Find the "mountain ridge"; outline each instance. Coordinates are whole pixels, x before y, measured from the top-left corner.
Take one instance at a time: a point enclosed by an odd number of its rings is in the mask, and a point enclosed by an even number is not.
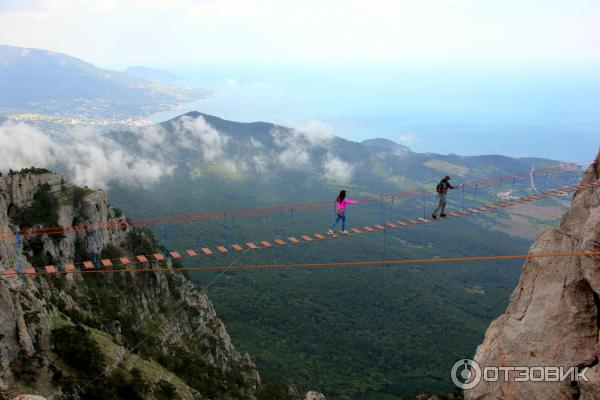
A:
[[[12,120],[35,123],[48,129],[71,125],[93,125],[105,130],[145,122],[150,115],[157,112],[172,110],[185,103],[207,97],[211,91],[192,87],[161,82],[155,82],[122,72],[103,69],[81,59],[65,54],[39,49],[0,45],[0,93],[9,95],[0,95],[0,114],[7,116]]]

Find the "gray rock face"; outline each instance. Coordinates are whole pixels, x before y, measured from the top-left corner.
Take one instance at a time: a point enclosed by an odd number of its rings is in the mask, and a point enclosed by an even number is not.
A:
[[[109,335],[114,343],[125,343],[130,349],[132,337],[150,337],[144,357],[175,357],[183,352],[218,370],[222,376],[235,372],[241,374],[241,393],[248,399],[254,398],[261,384],[259,375],[250,358],[237,352],[222,322],[217,315],[210,300],[181,274],[156,272],[142,274],[136,273],[105,274],[91,277],[76,273],[54,278],[44,277],[0,278],[0,398],[11,398],[21,393],[46,393],[59,390],[52,386],[50,363],[57,358],[52,352],[50,340],[52,330],[59,324],[81,321]],[[14,268],[19,259],[27,263],[33,260],[32,240],[36,241],[37,251],[47,256],[58,266],[76,261],[83,254],[98,253],[107,248],[116,249],[131,258],[126,243],[130,231],[123,216],[116,217],[103,191],[85,190],[83,198],[74,204],[69,194],[74,188],[57,175],[49,173],[6,176],[0,179],[0,232],[13,232],[20,229],[11,214],[31,204],[34,194],[42,184],[48,183],[53,194],[61,200],[57,215],[61,226],[106,223],[114,227],[94,232],[68,232],[60,237],[41,236],[34,239],[24,239],[24,246],[18,247],[13,236],[0,239],[0,273],[9,268]],[[22,371],[20,365],[32,370],[34,378],[24,382],[19,376]],[[201,398],[199,393],[185,397],[179,392],[181,398]],[[195,393],[193,389],[187,388],[186,393]],[[151,264],[151,268],[165,266]],[[123,360],[124,353],[116,359]]]
[[[326,397],[321,393],[314,391],[310,391],[308,392],[307,392],[304,400],[326,400]]]
[[[598,368],[600,313],[600,257],[549,257],[529,260],[525,263],[520,281],[512,295],[506,312],[489,326],[482,344],[477,348],[475,359],[481,366],[524,366],[591,367],[587,375],[589,382],[514,382],[515,374],[511,373],[508,382],[482,382],[473,389],[465,390],[465,399],[600,399],[600,372]],[[600,188],[591,188],[576,192],[571,208],[563,217],[559,228],[545,228],[539,234],[530,252],[541,253],[600,252]],[[597,180],[596,172],[590,167],[584,176],[583,183],[590,183]]]

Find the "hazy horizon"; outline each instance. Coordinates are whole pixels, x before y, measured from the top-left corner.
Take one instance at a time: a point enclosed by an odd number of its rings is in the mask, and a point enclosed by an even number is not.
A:
[[[336,135],[356,141],[379,137],[396,141],[418,152],[453,153],[462,155],[501,154],[511,156],[534,156],[564,160],[587,161],[597,148],[600,117],[594,111],[600,103],[600,74],[584,68],[572,68],[569,77],[565,69],[541,70],[489,69],[483,71],[462,67],[437,68],[379,67],[351,67],[332,66],[300,70],[295,67],[278,67],[249,69],[219,68],[170,69],[189,81],[216,92],[211,97],[191,105],[183,111],[195,110],[227,119],[244,122],[261,121],[293,126],[316,120],[328,124]],[[163,115],[157,121],[180,114],[172,111]]]

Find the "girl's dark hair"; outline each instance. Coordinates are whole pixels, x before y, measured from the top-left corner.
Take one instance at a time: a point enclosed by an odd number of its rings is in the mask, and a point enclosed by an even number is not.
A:
[[[346,192],[345,190],[341,190],[337,198],[337,203],[341,203],[345,198],[346,196]]]

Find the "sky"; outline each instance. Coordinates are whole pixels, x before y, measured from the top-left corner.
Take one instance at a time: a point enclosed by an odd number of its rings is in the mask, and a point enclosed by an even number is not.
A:
[[[467,154],[495,153],[587,159],[582,149],[597,148],[600,75],[600,0],[344,0],[310,1],[264,0],[136,0],[112,1],[38,0],[0,1],[0,43],[47,49],[72,55],[105,68],[121,70],[136,64],[166,69],[216,93],[209,101],[193,106],[205,112],[240,121],[261,120],[294,125],[316,120],[329,124],[337,135],[355,140],[386,136],[420,151]],[[515,147],[516,139],[525,143]]]
[[[0,39],[2,43],[49,49],[76,55],[97,64],[113,67],[124,67],[134,64],[170,67],[238,62],[249,64],[278,63],[337,63],[350,62],[419,64],[425,62],[527,64],[576,64],[600,60],[600,23],[600,2],[593,0],[341,0],[316,1],[256,0],[0,0]]]

